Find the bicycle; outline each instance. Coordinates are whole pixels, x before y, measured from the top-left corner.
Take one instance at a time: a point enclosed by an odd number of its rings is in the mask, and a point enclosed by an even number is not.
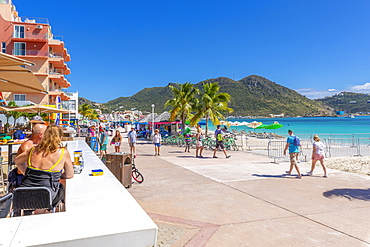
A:
[[[137,182],[141,184],[144,180],[144,179],[143,175],[139,172],[134,163],[132,165],[132,178]]]

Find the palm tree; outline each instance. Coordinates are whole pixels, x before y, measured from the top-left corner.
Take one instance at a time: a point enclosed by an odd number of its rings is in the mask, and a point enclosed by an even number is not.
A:
[[[231,96],[227,93],[219,93],[220,85],[216,82],[212,83],[207,83],[203,84],[203,91],[204,91],[201,95],[201,97],[197,106],[196,112],[190,123],[194,126],[198,123],[201,118],[206,117],[206,136],[208,132],[208,120],[210,119],[214,125],[218,124],[220,119],[225,119],[221,112],[225,112],[229,113],[233,111],[233,109],[228,107],[228,103],[230,102]]]
[[[165,107],[168,106],[172,106],[172,110],[169,111],[171,115],[169,120],[173,121],[177,118],[180,118],[182,122],[182,127],[183,133],[186,125],[186,121],[191,112],[198,103],[198,98],[197,100],[196,95],[200,93],[198,88],[194,88],[193,84],[187,82],[183,84],[176,83],[177,87],[171,85],[169,86],[172,91],[174,95],[173,99],[169,100],[165,103]]]

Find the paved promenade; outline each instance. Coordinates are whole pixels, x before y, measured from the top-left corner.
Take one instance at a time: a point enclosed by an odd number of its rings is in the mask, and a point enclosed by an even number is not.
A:
[[[226,160],[222,152],[218,152],[218,159],[213,159],[210,151],[204,151],[205,158],[195,158],[195,150],[185,154],[182,148],[167,146],[162,147],[161,156],[154,156],[153,145],[141,140],[137,147],[136,164],[146,180],[141,184],[134,183],[129,191],[159,227],[158,246],[223,246],[370,246],[370,177],[328,169],[328,178],[323,178],[321,167],[316,168],[316,175],[311,177],[305,176],[301,179],[283,175],[290,165],[287,161],[275,165],[265,156],[251,152],[229,152],[231,158]],[[303,162],[299,164],[302,174],[309,170],[309,164]],[[127,143],[123,143],[122,151],[128,152]]]

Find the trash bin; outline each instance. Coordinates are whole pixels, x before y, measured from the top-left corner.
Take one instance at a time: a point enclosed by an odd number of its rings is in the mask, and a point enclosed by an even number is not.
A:
[[[124,187],[129,188],[132,186],[132,154],[122,153],[112,153],[106,155],[106,159],[105,164],[107,167],[114,175],[123,185]]]
[[[90,141],[90,147],[93,151],[98,152],[98,144],[97,137],[89,137],[91,138]]]

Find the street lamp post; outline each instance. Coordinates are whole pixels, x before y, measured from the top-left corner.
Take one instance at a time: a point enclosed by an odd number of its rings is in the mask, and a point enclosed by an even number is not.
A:
[[[153,104],[151,105],[152,109],[152,136],[154,136],[154,109],[155,105]]]

